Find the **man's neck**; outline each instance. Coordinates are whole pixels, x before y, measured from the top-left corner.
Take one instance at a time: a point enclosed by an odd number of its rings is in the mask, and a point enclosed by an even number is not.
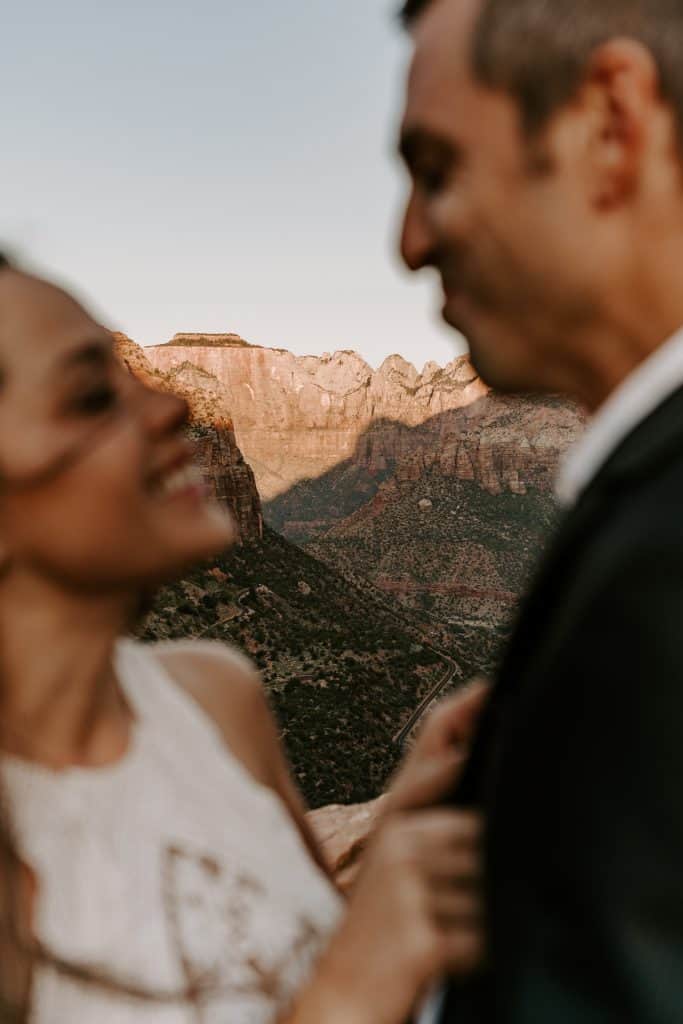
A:
[[[614,298],[605,300],[602,323],[584,337],[577,347],[578,359],[575,369],[575,394],[591,412],[596,411],[625,380],[671,338],[683,325],[683,294],[680,287],[682,252],[679,256],[680,240],[675,238],[675,253],[667,252],[665,239],[648,261],[646,252],[641,253],[628,281],[623,282],[615,290]]]

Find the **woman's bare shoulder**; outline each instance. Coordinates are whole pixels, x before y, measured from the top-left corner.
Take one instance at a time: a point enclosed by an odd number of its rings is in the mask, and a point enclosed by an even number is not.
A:
[[[192,641],[176,641],[154,645],[156,655],[174,680],[192,697],[215,722],[232,752],[260,783],[274,790],[285,804],[313,859],[327,873],[327,866],[306,818],[305,804],[293,778],[281,745],[276,724],[268,703],[259,672],[247,657],[235,649],[216,642]]]
[[[176,683],[189,695],[216,724],[231,750],[261,782],[268,782],[273,753],[263,745],[264,720],[270,722],[271,716],[260,675],[255,665],[241,652],[220,642],[181,640],[155,644],[152,648],[156,657]]]
[[[194,640],[162,641],[151,646],[155,656],[177,682],[203,705],[221,715],[236,702],[263,697],[263,688],[260,675],[254,663],[238,649],[216,641]]]

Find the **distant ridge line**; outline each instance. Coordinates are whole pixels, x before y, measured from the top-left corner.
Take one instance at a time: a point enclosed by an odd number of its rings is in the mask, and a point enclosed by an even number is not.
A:
[[[261,348],[246,341],[240,336],[233,333],[181,332],[175,334],[171,340],[156,347],[214,347],[237,348]]]
[[[168,341],[156,344],[144,345],[145,349],[184,348],[248,349],[255,351],[271,352],[288,356],[300,363],[310,361],[324,364],[339,360],[340,357],[350,357],[364,364],[372,376],[391,373],[400,365],[399,374],[403,370],[414,373],[416,378],[423,378],[431,368],[432,377],[447,375],[453,367],[466,365],[471,372],[471,378],[458,381],[459,385],[464,388],[480,380],[468,353],[457,355],[449,362],[443,366],[432,360],[427,360],[421,369],[398,352],[387,355],[377,367],[373,366],[362,353],[352,348],[338,349],[333,352],[299,354],[278,346],[267,346],[249,342],[236,333],[204,332],[178,332]]]

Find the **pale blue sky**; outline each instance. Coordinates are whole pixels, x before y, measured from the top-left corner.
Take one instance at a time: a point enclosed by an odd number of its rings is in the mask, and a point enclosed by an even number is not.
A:
[[[411,281],[394,254],[404,176],[393,153],[408,47],[394,21],[395,0],[171,0],[24,0],[4,7],[0,37],[0,105],[4,135],[1,161],[0,240],[37,268],[77,288],[101,318],[144,344],[163,342],[177,331],[234,331],[259,344],[286,347],[303,354],[355,347],[374,365],[395,351],[421,366],[429,358],[443,363],[463,348],[439,321],[439,292],[434,280]]]

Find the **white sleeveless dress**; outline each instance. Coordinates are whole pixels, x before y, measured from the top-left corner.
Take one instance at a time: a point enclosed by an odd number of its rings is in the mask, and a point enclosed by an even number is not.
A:
[[[281,799],[254,779],[228,749],[214,724],[168,675],[150,647],[126,639],[117,648],[117,675],[135,716],[130,748],[120,763],[101,769],[70,769],[58,773],[12,758],[4,759],[2,769],[21,854],[37,873],[40,885],[35,916],[35,932],[43,944],[62,959],[101,972],[124,985],[126,992],[81,983],[48,966],[35,971],[31,1024],[272,1024],[306,980],[342,914],[342,900],[312,860]]]

